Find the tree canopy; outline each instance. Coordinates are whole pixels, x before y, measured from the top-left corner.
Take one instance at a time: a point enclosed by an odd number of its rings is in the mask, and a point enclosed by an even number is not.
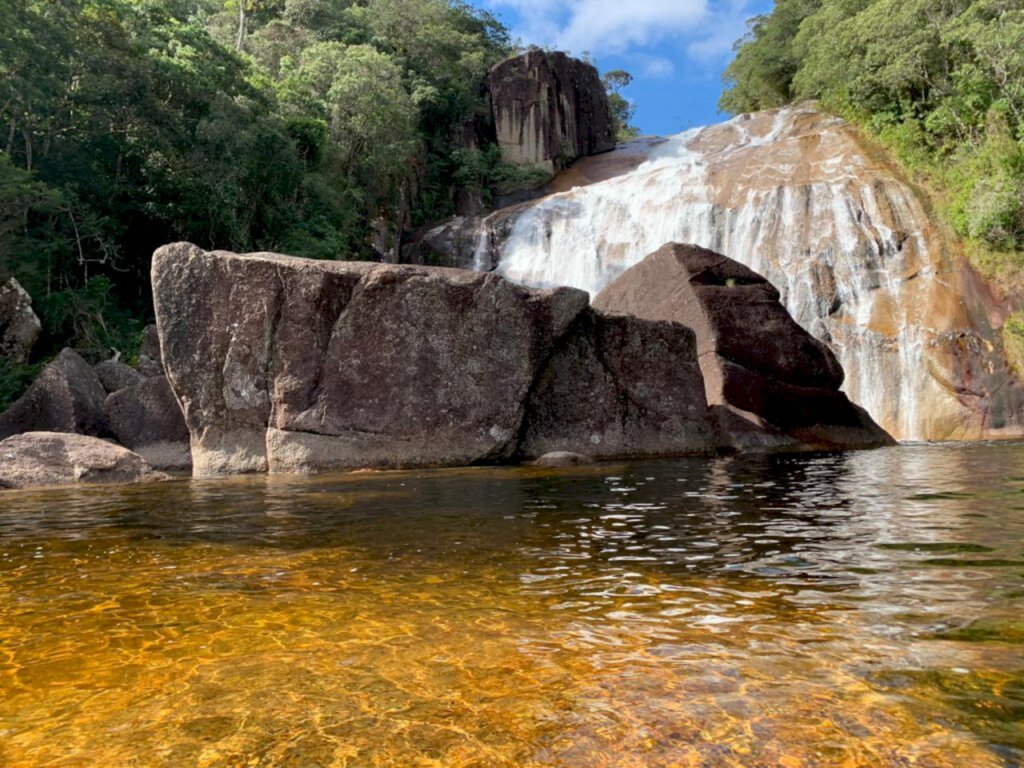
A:
[[[354,258],[370,255],[370,234],[382,219],[401,226],[454,213],[460,126],[479,118],[487,108],[481,86],[489,67],[512,51],[507,31],[492,17],[456,0],[0,0],[0,277],[15,274],[35,298],[52,344],[71,342],[96,356],[129,346],[137,327],[112,322],[113,306],[125,317],[149,315],[148,258],[161,243],[187,239],[203,246],[240,250],[277,249],[311,257]]]
[[[314,258],[371,259],[396,246],[402,230],[455,215],[457,205],[486,207],[491,197],[527,181],[521,170],[505,166],[485,127],[490,117],[485,85],[489,68],[515,51],[507,31],[493,16],[459,0],[0,0],[0,283],[13,274],[32,295],[45,328],[37,360],[69,344],[93,359],[109,356],[113,348],[129,356],[150,313],[149,265],[152,252],[162,244],[185,239],[207,248],[281,251]],[[0,370],[0,406],[28,379],[26,371]],[[630,80],[627,73],[612,73],[609,85],[626,129],[631,106],[617,92]]]

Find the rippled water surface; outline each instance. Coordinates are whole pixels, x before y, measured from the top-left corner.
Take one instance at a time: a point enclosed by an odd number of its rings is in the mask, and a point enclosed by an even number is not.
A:
[[[1019,766],[1024,758],[1024,445],[912,447],[849,455],[640,463],[559,470],[501,469],[173,482],[154,486],[0,494],[0,766],[18,766],[763,766]]]

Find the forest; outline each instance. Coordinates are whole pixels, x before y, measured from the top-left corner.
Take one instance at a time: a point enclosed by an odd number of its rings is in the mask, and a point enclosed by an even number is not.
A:
[[[485,113],[483,85],[488,68],[514,50],[508,32],[495,18],[454,0],[0,0],[0,282],[14,275],[31,294],[45,327],[37,358],[70,344],[93,359],[131,352],[150,313],[148,257],[158,245],[179,240],[236,251],[277,250],[314,258],[371,258],[373,238],[395,237],[395,229],[452,215],[457,194],[470,188],[483,198],[515,174],[499,162],[496,147],[466,146],[461,138]],[[0,377],[0,405],[21,389],[39,366],[6,366]]]
[[[944,220],[966,241],[968,253],[984,271],[1018,286],[1024,258],[1024,7],[1019,0],[777,0],[772,13],[753,19],[748,36],[737,44],[737,55],[725,73],[726,87],[720,107],[735,114],[812,99],[865,128],[894,153],[914,179],[928,190]]]

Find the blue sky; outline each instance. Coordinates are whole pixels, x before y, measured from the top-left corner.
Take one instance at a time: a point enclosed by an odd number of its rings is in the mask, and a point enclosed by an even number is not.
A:
[[[771,10],[772,0],[471,0],[476,5],[496,13],[522,42],[570,51],[575,54],[589,53],[601,71],[622,68],[634,74],[634,83],[623,93],[638,106],[635,121],[644,133],[666,135],[723,119],[716,106],[722,89],[721,74],[732,55],[732,43],[745,33],[748,18]]]

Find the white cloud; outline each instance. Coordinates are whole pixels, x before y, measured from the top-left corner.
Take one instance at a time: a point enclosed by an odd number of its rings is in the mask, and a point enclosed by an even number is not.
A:
[[[526,42],[570,51],[578,55],[586,51],[596,56],[609,54],[645,56],[644,65],[652,76],[667,76],[675,67],[659,50],[655,56],[652,49],[668,43],[682,54],[703,64],[727,56],[735,39],[743,34],[748,0],[486,0],[495,10],[508,9],[516,12],[520,22],[514,31]]]
[[[671,76],[675,71],[675,65],[669,58],[662,57],[641,58],[642,67],[642,71],[645,76],[653,78],[659,78]]]

